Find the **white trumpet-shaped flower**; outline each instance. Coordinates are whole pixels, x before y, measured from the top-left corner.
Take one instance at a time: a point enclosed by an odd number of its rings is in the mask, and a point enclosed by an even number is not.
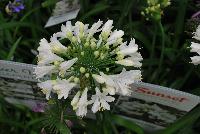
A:
[[[191,57],[192,62],[195,66],[196,65],[200,64],[200,44],[198,43],[192,42],[191,45],[191,50],[189,51],[194,52],[195,52],[199,55],[197,56],[195,56]],[[200,24],[197,28],[196,32],[194,34],[193,38],[194,38],[200,41]]]
[[[103,25],[103,21],[99,20],[91,26],[90,26],[79,21],[74,25],[69,21],[64,25],[61,26],[61,31],[54,34],[51,37],[49,43],[46,39],[42,39],[39,44],[38,65],[35,69],[36,78],[40,78],[47,74],[50,74],[52,80],[45,81],[38,84],[47,98],[58,99],[67,99],[69,94],[74,95],[71,104],[77,116],[84,117],[87,113],[87,108],[92,104],[92,111],[95,113],[102,110],[110,110],[110,104],[115,98],[111,96],[117,94],[126,95],[130,95],[131,91],[130,85],[136,81],[140,81],[141,77],[141,71],[137,70],[126,71],[124,68],[120,74],[115,73],[109,70],[114,70],[122,65],[126,66],[141,67],[141,63],[142,57],[138,51],[139,49],[133,38],[129,44],[123,43],[123,39],[124,31],[113,29],[113,21],[109,20]],[[57,98],[53,95],[50,94],[57,94]],[[92,94],[95,92],[96,90],[96,94]],[[87,94],[90,94],[89,98]]]
[[[104,25],[102,28],[101,36],[102,36],[104,40],[106,40],[110,34],[111,32],[112,27],[113,29],[112,23],[113,25],[113,20],[108,20]]]
[[[90,29],[88,31],[88,35],[89,33],[88,37],[90,37],[94,35],[95,33],[100,31],[102,29],[99,29],[103,22],[99,20],[98,22],[94,23]]]
[[[49,100],[51,92],[52,92],[53,88],[53,81],[52,80],[48,80],[44,82],[42,82],[37,84],[39,88],[41,88],[43,93],[46,95],[46,99]]]
[[[121,73],[116,75],[112,75],[111,77],[113,80],[115,84],[116,92],[117,92],[123,95],[129,95],[131,94],[131,90],[129,89],[131,89],[130,84],[135,83],[133,82],[141,81],[141,71],[139,70],[134,70],[126,71],[124,68]]]
[[[57,67],[53,65],[50,66],[39,66],[35,67],[34,74],[35,74],[37,79],[42,78],[44,75],[49,74],[50,74],[56,70],[53,70]]]
[[[50,39],[51,42],[50,43],[52,50],[53,51],[56,53],[62,53],[66,52],[67,48],[68,47],[66,47],[60,43],[57,39],[56,34],[54,34]]]
[[[61,37],[61,39],[66,38],[71,38],[73,36],[73,32],[72,34],[74,27],[73,25],[72,27],[71,21],[67,21],[66,24],[67,25],[62,25],[61,28],[61,32],[56,33],[57,37]]]
[[[43,39],[41,39],[39,43],[40,45],[37,50],[40,52],[38,53],[50,53],[51,52],[51,48],[49,43],[48,42],[44,37]]]
[[[120,51],[119,49],[118,53],[123,55],[124,55],[124,56],[136,53],[138,50],[138,46],[139,45],[135,44],[135,39],[131,39],[130,43],[128,44],[130,45],[125,45],[128,43],[126,42],[124,43],[119,46]]]
[[[115,30],[114,33],[113,31],[107,41],[108,43],[106,44],[110,44],[108,45],[116,43],[118,39],[122,37],[124,35],[124,31],[120,30]]]
[[[101,93],[98,87],[95,88],[96,94],[94,95],[92,95],[91,102],[93,102],[92,111],[94,113],[98,112],[96,111],[101,111],[107,109],[105,110],[110,110],[110,104],[109,106],[108,102],[112,102],[116,99],[114,97],[110,96],[108,96],[106,92]]]
[[[75,83],[71,83],[68,81],[64,79],[60,80],[62,79],[58,79],[56,83],[53,87],[54,91],[56,91],[57,95],[58,95],[58,99],[61,99],[63,97],[65,100],[67,98],[69,93],[72,89],[73,88],[77,85]]]
[[[87,94],[88,90],[89,89],[85,88],[77,104],[76,114],[81,117],[86,116],[87,112],[87,107],[89,103],[87,99]]]
[[[116,61],[114,62],[121,65],[128,66],[141,67],[142,65],[141,61],[143,60],[143,59],[140,53],[134,53],[130,55],[131,56],[124,59]]]
[[[108,20],[104,25],[102,29],[102,33],[106,32],[104,33],[110,33],[112,28],[113,28],[112,23],[113,25],[113,20]]]
[[[136,81],[140,81],[141,79],[141,71],[137,70],[134,70],[126,71],[124,68],[120,74],[112,75],[107,75],[102,72],[100,73],[99,77],[102,77],[102,81],[101,82],[106,84],[108,89],[107,90],[110,88],[113,91],[109,91],[111,92],[115,91],[123,95],[130,95],[131,91],[130,90],[130,86],[128,86]],[[94,79],[97,80],[98,83],[98,79]],[[96,78],[98,77],[93,77]],[[114,88],[115,90],[112,89]],[[116,93],[111,93],[114,94]],[[104,79],[104,83],[103,81]]]
[[[199,25],[194,33],[193,39],[194,38],[200,41],[200,25]]]
[[[191,47],[191,52],[197,52],[200,56],[200,44],[198,43],[192,42]]]
[[[73,66],[73,63],[74,65],[76,61],[77,63],[78,58],[75,58],[67,61],[65,61],[60,64],[60,73],[63,74],[72,66]]]
[[[38,65],[44,65],[52,63],[58,61],[63,61],[64,59],[53,53],[39,53],[38,58]]]
[[[79,90],[74,97],[71,102],[71,104],[73,108],[73,110],[76,110],[78,107],[78,105],[77,105],[79,101],[79,96],[80,98],[81,92]]]

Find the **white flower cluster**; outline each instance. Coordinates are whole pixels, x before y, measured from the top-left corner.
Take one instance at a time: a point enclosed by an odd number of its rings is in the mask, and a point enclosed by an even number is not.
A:
[[[46,99],[53,98],[57,94],[58,99],[66,99],[72,90],[77,91],[77,92],[71,102],[71,104],[77,115],[82,117],[86,115],[87,111],[87,106],[92,104],[92,111],[95,113],[101,110],[110,110],[109,102],[112,102],[116,99],[110,95],[116,95],[116,93],[124,95],[130,95],[131,91],[129,85],[135,82],[141,80],[141,70],[131,70],[127,71],[124,67],[129,66],[140,68],[142,66],[141,61],[143,59],[141,55],[138,51],[138,46],[133,38],[129,43],[121,41],[124,34],[123,30],[117,30],[111,31],[113,27],[113,21],[109,20],[102,26],[103,22],[99,20],[99,21],[95,23],[89,28],[87,27],[90,25],[77,21],[73,27],[70,21],[66,22],[66,25],[62,25],[60,32],[53,34],[49,42],[45,39],[41,39],[38,49],[39,53],[38,58],[38,65],[35,69],[36,78],[42,78],[45,74],[50,74],[52,79],[37,84],[46,96]],[[121,65],[123,69],[120,74],[115,74],[114,70],[119,70]],[[92,95],[88,101],[87,92]],[[73,90],[75,86],[80,90]],[[96,33],[100,32],[98,37]]]
[[[191,50],[189,51],[198,53],[198,56],[195,56],[191,57],[192,62],[195,66],[196,65],[200,64],[200,44],[198,43],[192,42],[191,45]],[[194,34],[193,38],[194,38],[199,41],[200,41],[200,26],[198,26],[196,32],[194,32]]]

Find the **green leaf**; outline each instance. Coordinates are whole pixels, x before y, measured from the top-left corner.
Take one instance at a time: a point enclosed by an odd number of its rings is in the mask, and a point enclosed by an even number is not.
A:
[[[103,11],[104,11],[110,7],[107,5],[105,5],[101,3],[99,4],[98,4],[93,8],[91,9],[93,10],[88,11],[90,12],[85,13],[81,19],[82,20],[84,20],[93,15],[95,15]]]
[[[46,0],[46,1],[42,3],[42,7],[48,7],[55,4],[57,1],[55,0]]]
[[[61,123],[57,123],[56,126],[60,133],[61,134],[71,134],[70,130],[69,129],[65,124]]]
[[[114,122],[115,123],[128,129],[138,134],[144,134],[144,132],[142,128],[135,123],[130,119],[126,117],[119,115],[114,115],[111,117]]]
[[[191,124],[197,120],[200,116],[200,105],[198,105],[195,109],[188,113],[188,114],[177,121],[175,122],[171,125],[162,131],[157,133],[158,134],[173,134],[177,132],[179,130],[180,130],[186,126],[186,125]]]
[[[19,37],[15,43],[13,45],[6,59],[7,60],[11,60],[11,59],[13,56],[17,47],[20,42],[22,38],[23,37]]]

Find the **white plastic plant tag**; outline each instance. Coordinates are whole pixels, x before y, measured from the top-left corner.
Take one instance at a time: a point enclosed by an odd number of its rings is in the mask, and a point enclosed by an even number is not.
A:
[[[190,111],[196,106],[200,103],[200,97],[195,95],[169,88],[142,82],[138,82],[131,85],[130,84],[132,92],[131,96],[120,96],[116,102],[112,110],[116,114],[121,115],[128,119],[133,120],[139,125],[143,127],[147,132],[151,132],[162,129],[166,127],[180,118],[186,114]],[[41,107],[45,105],[45,97],[40,91],[37,86],[38,81],[33,74],[33,72],[35,65],[6,61],[0,60],[0,96],[2,94],[9,103],[18,104],[24,105],[36,111],[42,111]],[[87,117],[92,118],[94,117],[92,113],[88,111]],[[46,76],[42,79],[49,79],[51,76]]]
[[[139,82],[140,83],[135,83],[131,85],[132,89],[132,93],[130,97],[122,96],[119,97],[118,102],[116,105],[115,112],[133,120],[148,131],[149,132],[153,132],[153,131],[162,129],[173,123],[180,118],[190,111],[196,106],[200,103],[200,97],[195,95],[169,88],[151,84],[147,83]]]
[[[53,9],[53,13],[52,15],[48,20],[45,26],[45,28],[48,27],[59,24],[60,23],[76,18],[80,9],[79,1],[77,0],[72,0],[74,1],[68,0],[62,0],[58,2],[57,2],[54,11]]]

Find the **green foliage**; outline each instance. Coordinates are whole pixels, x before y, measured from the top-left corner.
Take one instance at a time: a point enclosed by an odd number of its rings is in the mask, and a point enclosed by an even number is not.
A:
[[[172,0],[170,6],[163,10],[163,15],[159,16],[159,19],[150,21],[146,21],[144,16],[141,15],[141,11],[143,11],[147,4],[145,1],[135,0],[104,0],[98,1],[84,0],[80,0],[81,6],[81,10],[76,20],[80,20],[86,23],[92,23],[100,19],[102,20],[113,19],[115,27],[125,31],[125,38],[134,37],[141,50],[144,59],[142,68],[143,72],[143,81],[173,88],[198,95],[200,95],[199,83],[200,79],[200,68],[189,63],[190,61],[189,46],[192,39],[191,34],[192,31],[185,31],[188,29],[186,23],[192,14],[199,10],[195,5],[195,2],[191,0]],[[30,50],[37,50],[39,39],[48,37],[60,29],[60,25],[55,26],[45,29],[44,26],[51,14],[56,1],[48,0],[44,1],[38,0],[39,1],[29,0],[25,1],[25,10],[14,16],[7,15],[2,7],[8,2],[4,0],[0,4],[0,59],[29,63],[35,63],[35,56]],[[102,120],[102,115],[98,116],[100,123],[90,119],[78,120],[77,125],[74,125],[72,129],[68,129],[64,121],[60,122],[60,118],[61,111],[57,110],[45,116],[43,113],[35,113],[22,106],[14,106],[7,103],[1,97],[0,102],[0,134],[19,133],[24,133],[33,134],[40,133],[43,127],[48,133],[50,131],[64,134],[70,131],[80,133],[113,133],[117,134],[123,132],[129,134],[129,133],[144,134],[143,130],[133,122],[117,115],[109,116],[105,115],[106,119]],[[157,133],[162,134],[197,134],[200,126],[198,118],[199,118],[200,109],[199,106],[193,111],[164,130]],[[76,120],[76,117],[66,116],[65,119]],[[53,130],[49,130],[50,127],[45,128],[44,122],[46,121],[47,126],[51,126]]]

